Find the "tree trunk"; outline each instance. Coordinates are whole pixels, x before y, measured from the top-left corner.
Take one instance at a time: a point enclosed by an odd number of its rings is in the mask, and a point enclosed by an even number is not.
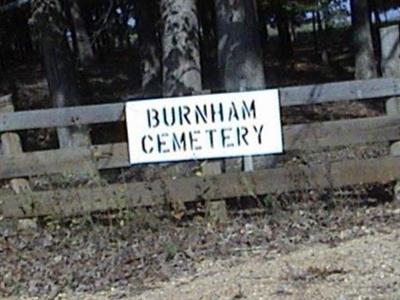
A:
[[[32,18],[36,34],[37,34],[40,41],[44,65],[45,72],[49,87],[54,108],[55,107],[61,107],[79,105],[80,102],[73,63],[67,43],[64,37],[65,28],[61,25],[63,22],[59,0],[42,1],[38,0],[33,0],[32,5],[33,12]],[[90,144],[89,134],[86,126],[74,126],[76,127],[60,128],[57,129],[59,142],[59,146],[62,148],[86,146]]]
[[[257,20],[259,28],[260,44],[262,49],[262,53],[263,57],[266,57],[268,53],[268,42],[269,38],[268,27],[266,20],[267,16],[267,12],[265,8],[264,9],[262,5],[262,1],[258,0],[254,0],[254,5],[257,9],[256,12],[257,16]],[[266,73],[265,64],[263,64],[264,66],[264,74]]]
[[[199,20],[201,31],[200,29],[201,65],[203,84],[203,88],[213,90],[221,90],[221,84],[219,80],[218,69],[218,47],[218,43],[215,25],[216,17],[214,7],[214,0],[203,0],[198,2]]]
[[[255,90],[265,88],[266,83],[263,65],[263,60],[261,42],[257,20],[256,12],[255,1],[251,0],[234,0],[230,1],[220,0],[215,1],[217,15],[218,49],[219,66],[224,84],[225,90],[230,92],[234,91]],[[253,170],[253,163],[251,157],[246,157],[243,161],[243,166],[241,166],[241,160],[231,159],[225,161],[225,170],[236,170],[243,167],[244,171],[249,171]],[[265,162],[266,166],[273,166],[273,157],[268,157]]]
[[[219,67],[226,91],[252,90],[265,88],[265,79],[263,67],[262,50],[258,28],[256,13],[253,0],[235,0],[231,1],[219,0],[215,1],[217,16],[218,46],[218,55]]]
[[[315,56],[317,56],[319,52],[318,36],[317,29],[317,21],[316,12],[314,9],[312,12],[312,22],[313,34],[313,38],[314,50]]]
[[[355,56],[355,79],[367,79],[377,77],[377,70],[373,48],[368,5],[368,0],[351,0],[352,19],[354,52]]]
[[[189,95],[202,90],[201,78],[200,53],[199,46],[199,27],[195,0],[161,0],[161,15],[163,23],[162,41],[163,57],[163,95],[170,96]]]
[[[202,89],[201,69],[200,60],[199,25],[197,14],[196,0],[160,0],[161,15],[163,24],[162,36],[163,64],[163,92],[164,96],[178,96],[196,94],[201,93]],[[206,163],[202,168],[204,174],[212,174],[219,173],[221,164],[217,161]],[[179,215],[184,209],[184,204],[177,198],[172,204],[174,215]],[[177,170],[184,168],[189,168],[187,163],[178,166]]]
[[[142,86],[143,96],[148,97],[160,96],[162,93],[161,59],[161,44],[158,32],[158,26],[160,19],[158,1],[154,0],[141,0],[135,2],[137,15],[137,26],[139,35],[141,62]]]
[[[380,28],[381,38],[381,67],[382,73],[384,77],[400,78],[400,46],[399,42],[400,38],[400,31],[398,25],[391,25],[391,26]],[[388,115],[395,116],[399,117],[400,111],[400,97],[394,97],[387,100],[386,105],[386,111]],[[396,156],[400,156],[400,141],[397,141],[390,145],[390,151],[391,155]],[[398,179],[394,187],[394,199],[396,202],[400,202],[400,182]]]
[[[323,27],[323,22],[324,14],[323,16],[323,11],[320,7],[320,10],[316,12],[318,33],[320,37],[320,50],[321,60],[323,65],[328,66],[329,64],[329,58],[327,40],[327,36],[328,34],[326,24]]]
[[[398,25],[390,25],[392,26],[387,26],[380,29],[381,37],[381,45],[382,49],[381,58],[381,65],[383,77],[396,78],[400,78],[400,46],[399,42],[400,38],[400,30]],[[395,114],[400,114],[400,110],[399,108]]]
[[[293,50],[291,38],[290,28],[288,12],[285,9],[282,0],[278,0],[275,4],[275,14],[279,37],[279,52],[281,60],[286,60],[292,57],[293,53]]]
[[[82,16],[80,6],[78,0],[69,0],[69,6],[70,12],[76,40],[76,49],[78,53],[78,58],[80,65],[85,66],[90,65],[94,58],[93,50],[91,44],[90,38],[88,34],[84,20]]]
[[[378,76],[383,73],[380,66],[379,61],[382,56],[381,42],[380,29],[382,24],[381,19],[379,14],[378,3],[376,0],[373,0],[369,2],[369,6],[370,10],[369,13],[370,18],[370,22],[372,29],[372,33],[373,47],[375,52],[375,56],[377,63],[377,70]],[[374,15],[374,23],[372,20],[372,15]]]

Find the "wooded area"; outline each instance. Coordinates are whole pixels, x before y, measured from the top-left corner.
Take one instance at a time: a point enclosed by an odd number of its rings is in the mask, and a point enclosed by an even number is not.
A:
[[[88,96],[88,87],[84,79],[89,80],[96,65],[101,68],[105,62],[118,61],[129,65],[132,75],[131,90],[139,97],[191,94],[206,89],[214,91],[233,91],[256,89],[290,83],[279,76],[283,73],[272,66],[278,62],[278,68],[294,72],[295,65],[310,59],[314,63],[324,65],[332,69],[342,69],[340,79],[368,79],[384,74],[381,64],[380,28],[393,23],[397,16],[398,3],[394,1],[363,0],[359,1],[333,0],[315,1],[311,0],[295,1],[276,0],[236,1],[177,1],[140,0],[104,1],[77,0],[19,1],[3,0],[0,7],[0,86],[3,92],[18,84],[8,72],[14,67],[41,62],[50,89],[52,106],[56,107],[98,102],[100,99],[82,99]],[[85,133],[82,127],[74,138],[59,132],[60,144],[67,144]],[[354,58],[353,69],[347,69],[340,60],[341,55],[349,55]],[[314,82],[304,83],[316,83],[322,80],[315,76]],[[336,44],[343,37],[344,43]]]

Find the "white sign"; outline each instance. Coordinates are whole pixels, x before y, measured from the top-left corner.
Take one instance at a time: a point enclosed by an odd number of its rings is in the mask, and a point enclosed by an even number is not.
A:
[[[130,160],[131,164],[214,158],[279,153],[283,151],[279,98],[278,90],[258,91],[192,96],[128,102],[126,106],[126,114]]]

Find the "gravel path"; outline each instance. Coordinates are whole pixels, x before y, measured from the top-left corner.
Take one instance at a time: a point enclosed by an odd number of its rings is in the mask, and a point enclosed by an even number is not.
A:
[[[93,294],[68,294],[49,295],[52,299],[91,300],[122,299],[134,300],[183,299],[230,299],[333,299],[337,300],[356,299],[400,299],[400,228],[384,227],[366,229],[366,236],[343,242],[333,246],[326,244],[315,244],[303,245],[297,250],[287,254],[280,254],[276,252],[265,253],[262,248],[255,253],[236,258],[212,261],[206,260],[198,264],[197,271],[194,275],[174,278],[166,282],[156,282],[148,283],[146,290],[141,292],[135,291],[131,293],[124,290],[114,290]],[[31,300],[40,298],[21,298]]]
[[[400,229],[387,233],[379,233],[373,232],[368,236],[342,243],[333,248],[326,245],[316,245],[302,249],[286,255],[258,255],[237,261],[227,261],[214,263],[205,263],[200,273],[190,278],[182,278],[166,283],[155,289],[145,292],[139,296],[131,298],[144,300],[159,299],[306,299],[400,299]]]

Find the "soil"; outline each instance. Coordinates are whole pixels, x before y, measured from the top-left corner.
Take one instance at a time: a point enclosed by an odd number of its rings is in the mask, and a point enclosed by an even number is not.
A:
[[[247,211],[230,210],[230,220],[224,224],[212,224],[205,216],[197,215],[185,221],[174,222],[142,212],[133,217],[114,215],[93,217],[89,220],[75,219],[67,221],[48,221],[45,228],[38,228],[29,223],[20,223],[18,231],[10,231],[4,234],[0,242],[0,294],[5,300],[19,299],[207,299],[400,299],[400,293],[400,204],[392,201],[382,202],[382,194],[377,195],[376,187],[365,187],[365,194],[355,194],[355,190],[342,190],[325,194],[311,192],[307,195],[296,194],[269,200],[269,207],[265,206],[249,216]]]
[[[230,259],[223,261],[208,261],[199,266],[199,271],[194,275],[189,277],[177,278],[170,282],[154,286],[154,289],[145,292],[138,296],[129,298],[145,300],[158,299],[327,299],[400,299],[400,255],[398,251],[400,234],[399,229],[385,231],[382,227],[381,232],[369,229],[369,235],[342,243],[334,247],[323,244],[305,246],[289,254],[272,253],[252,255],[246,258]]]

